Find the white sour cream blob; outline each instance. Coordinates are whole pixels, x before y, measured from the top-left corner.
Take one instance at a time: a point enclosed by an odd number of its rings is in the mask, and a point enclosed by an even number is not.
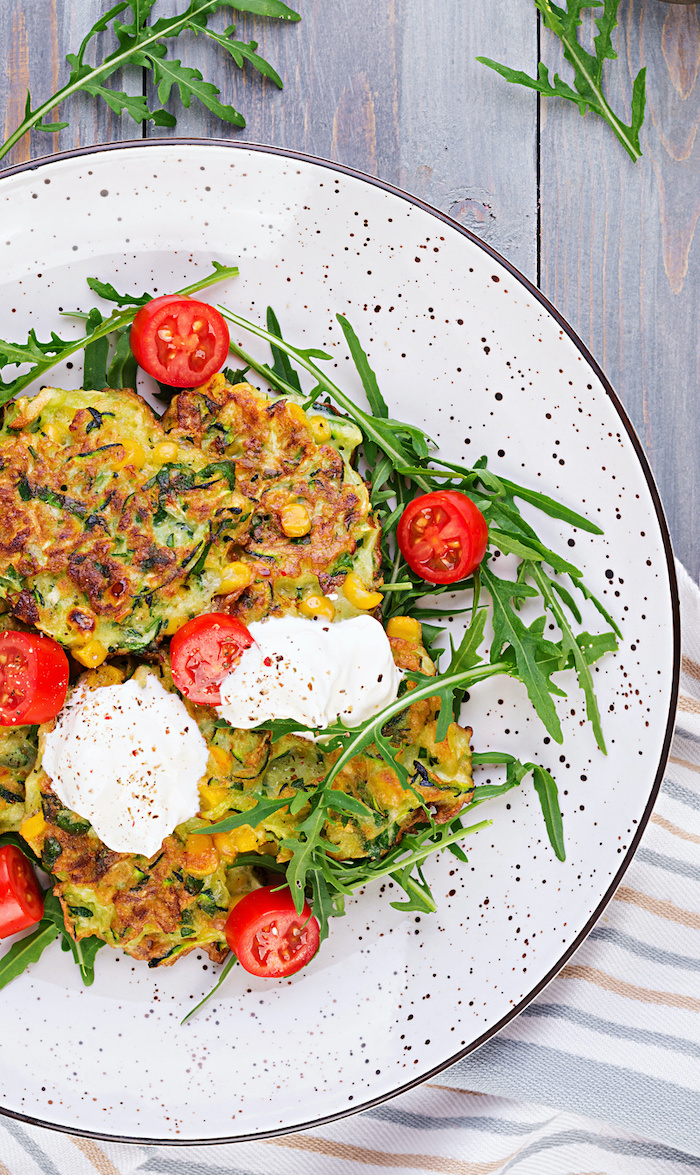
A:
[[[307,726],[324,728],[339,718],[347,725],[355,725],[369,718],[397,697],[401,675],[394,663],[389,642],[382,625],[372,617],[362,616],[336,623],[292,617],[274,618],[248,625],[254,644],[244,651],[235,668],[222,682],[220,714],[234,727],[248,729],[263,721],[278,718],[294,719]]]
[[[57,718],[56,727],[44,737],[42,765],[51,780],[52,788],[68,808],[90,821],[99,838],[113,851],[153,856],[176,825],[197,814],[200,806],[198,782],[205,773],[208,756],[207,744],[179,696],[168,692],[154,675],[147,673],[144,684],[133,678],[123,683],[94,689],[78,686]]]

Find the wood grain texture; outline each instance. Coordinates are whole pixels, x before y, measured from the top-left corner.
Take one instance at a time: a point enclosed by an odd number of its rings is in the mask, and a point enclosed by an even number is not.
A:
[[[179,119],[176,134],[235,138],[280,145],[340,161],[405,188],[450,214],[506,255],[531,278],[536,275],[539,244],[543,288],[591,348],[619,392],[645,444],[657,476],[679,554],[696,576],[700,575],[700,545],[694,541],[700,503],[700,431],[695,424],[700,356],[698,230],[700,203],[700,8],[647,0],[621,0],[618,61],[606,64],[606,83],[616,109],[628,110],[633,76],[643,63],[647,66],[649,105],[643,136],[644,160],[634,166],[604,124],[555,99],[541,103],[541,242],[537,236],[537,135],[535,95],[508,84],[473,60],[479,53],[532,72],[536,69],[536,19],[532,0],[325,0],[297,0],[303,21],[292,25],[246,17],[238,20],[238,36],[255,39],[286,82],[283,93],[248,69],[241,73],[217,47],[187,34],[177,46],[178,55],[220,85],[223,99],[244,112],[248,126],[239,132],[196,106],[185,110],[176,96],[168,103]],[[64,54],[76,48],[87,25],[108,6],[104,0],[6,0],[0,6],[0,43],[7,47],[8,70],[0,78],[0,104],[7,133],[21,117],[28,84],[36,101],[51,92],[65,75]],[[36,134],[18,145],[8,163],[82,144],[141,136],[141,128],[90,99],[76,99],[62,113],[72,124],[59,135]],[[568,76],[554,37],[542,35],[543,58]],[[111,83],[138,93],[142,83],[139,70]],[[156,15],[180,10],[185,0],[159,0]],[[219,30],[234,17],[220,13]],[[168,133],[148,126],[147,134]]]
[[[64,58],[67,53],[76,51],[87,30],[106,9],[105,0],[3,0],[0,4],[0,44],[6,52],[7,69],[0,73],[0,110],[2,114],[3,140],[15,129],[23,119],[27,89],[31,90],[33,106],[37,107],[67,81],[69,71]],[[82,145],[128,138],[141,138],[142,127],[127,117],[116,116],[103,103],[78,95],[52,114],[49,121],[70,121],[70,126],[57,134],[35,132],[20,141],[0,165],[4,167]],[[130,72],[127,77],[117,73],[110,81],[110,87],[132,93],[140,93],[142,89],[141,69]],[[88,56],[88,60],[96,61],[94,49]],[[107,42],[103,38],[97,42],[98,48]]]
[[[177,54],[220,86],[225,100],[244,113],[248,126],[239,132],[194,105],[185,111],[177,99],[170,105],[178,119],[177,134],[229,137],[278,145],[333,159],[396,184],[453,216],[504,253],[530,277],[536,275],[536,102],[532,93],[511,93],[505,119],[499,79],[474,60],[477,54],[510,55],[519,68],[536,69],[536,20],[531,0],[507,0],[507,21],[495,0],[334,0],[298,0],[301,23],[290,25],[248,17],[237,20],[237,35],[244,40],[254,39],[285,81],[284,92],[247,69],[242,73],[201,38],[183,37]],[[177,11],[175,0],[163,0],[157,11]],[[222,14],[211,26],[223,29],[231,21]]]
[[[662,4],[657,0],[622,0],[618,41],[619,61],[606,63],[606,83],[614,109],[629,112],[633,76],[642,65],[647,65],[647,113],[642,135],[643,160],[633,165],[603,122],[590,115],[581,120],[574,107],[554,99],[542,102],[542,288],[588,344],[621,397],[643,441],[660,488],[677,553],[696,578],[700,575],[700,545],[696,540],[700,495],[700,430],[698,420],[700,357],[700,244],[697,224],[700,211],[700,32],[698,8]],[[553,39],[544,32],[542,58],[568,76]]]

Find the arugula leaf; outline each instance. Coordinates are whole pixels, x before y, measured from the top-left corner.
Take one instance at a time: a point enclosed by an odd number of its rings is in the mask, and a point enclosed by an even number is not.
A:
[[[208,835],[214,832],[227,832],[244,825],[256,826],[278,811],[290,805],[290,799],[274,799],[264,796],[256,797],[256,803],[251,809],[223,819],[213,824],[209,824],[202,828],[194,830],[192,834]]]
[[[616,60],[617,54],[612,47],[612,35],[618,23],[617,16],[620,0],[566,0],[566,9],[550,0],[532,0],[542,16],[544,26],[556,35],[562,43],[565,58],[573,68],[574,88],[555,73],[551,81],[547,65],[539,61],[537,79],[486,57],[477,57],[477,61],[496,71],[508,81],[533,89],[548,97],[559,97],[576,104],[583,116],[590,110],[607,122],[634,162],[641,158],[639,134],[644,119],[646,66],[640,70],[634,81],[631,106],[631,122],[627,125],[613,111],[603,91],[603,67],[606,59]],[[594,39],[595,54],[588,52],[581,43],[578,35],[582,10],[602,7],[605,11],[594,20],[599,32]]]
[[[109,352],[109,338],[103,334],[87,344],[85,348],[83,386],[85,390],[101,389],[107,386],[107,364]],[[89,334],[95,333],[102,324],[103,320],[100,310],[92,309],[89,313],[86,323],[86,328]]]
[[[161,102],[167,101],[174,85],[185,107],[195,98],[219,118],[241,128],[246,121],[234,107],[221,102],[219,88],[204,79],[199,71],[168,57],[168,43],[188,31],[197,35],[203,34],[224,49],[239,69],[247,62],[281,88],[282,82],[275,70],[257,52],[257,42],[246,43],[233,40],[234,25],[221,34],[207,29],[208,18],[222,9],[232,9],[286,22],[297,22],[301,16],[279,0],[190,0],[183,12],[149,22],[155,0],[124,0],[103,13],[84,36],[77,53],[68,53],[66,59],[70,72],[68,81],[35,110],[28,90],[23,120],[0,147],[1,160],[32,127],[51,134],[68,126],[68,122],[48,123],[45,116],[79,91],[105,102],[117,114],[125,113],[139,123],[150,121],[159,126],[176,126],[176,117],[161,106],[151,107],[146,96],[111,89],[104,83],[125,66],[141,67],[151,72]],[[84,59],[96,36],[110,32],[116,37],[117,46],[93,66]],[[117,19],[128,11],[132,17],[128,24]]]
[[[119,307],[128,306],[136,306],[140,307],[153,299],[153,295],[146,293],[142,295],[123,294],[119,294],[111,283],[107,282],[103,282],[95,278],[87,278],[87,283],[90,289],[100,297],[106,301],[111,301],[116,303]]]
[[[560,744],[563,740],[561,725],[551,695],[551,683],[540,665],[537,654],[541,646],[541,633],[536,626],[536,620],[531,627],[527,627],[510,604],[511,600],[519,601],[537,594],[535,589],[523,583],[500,579],[486,566],[481,566],[482,579],[490,594],[493,604],[494,639],[491,648],[491,658],[495,660],[501,656],[506,645],[513,650],[520,680],[525,684],[531,701],[548,732]]]
[[[284,88],[282,80],[274,68],[262,57],[256,51],[258,47],[257,42],[251,40],[248,44],[234,39],[235,26],[230,26],[222,35],[206,28],[202,30],[206,37],[214,41],[231,54],[237,66],[242,69],[246,60],[264,76],[268,78],[280,89]]]
[[[130,346],[130,327],[125,327],[116,333],[116,343],[110,364],[106,373],[106,386],[115,389],[129,388],[135,390],[137,378],[137,365]]]
[[[379,389],[375,373],[370,366],[368,360],[350,323],[343,315],[338,315],[337,319],[340,324],[344,334],[354,362],[361,377],[364,389],[373,415],[379,418],[387,419],[389,415],[388,407]]]
[[[44,950],[59,936],[60,931],[56,926],[42,919],[33,932],[19,941],[14,942],[0,959],[0,990],[39,959]]]
[[[559,860],[564,861],[566,857],[563,835],[563,827],[556,783],[550,773],[540,766],[533,764],[534,786],[540,801],[550,841]]]
[[[301,387],[299,379],[285,351],[272,344],[271,348],[273,359],[273,365],[270,370],[272,375],[276,375],[286,382],[289,386],[301,394]],[[267,307],[267,326],[270,333],[278,338],[282,337],[277,317],[271,307]]]
[[[90,986],[94,980],[94,962],[97,951],[107,945],[103,940],[94,936],[90,936],[77,941],[72,937],[66,928],[62,908],[59,900],[51,890],[44,895],[44,914],[42,922],[53,927],[62,938],[62,946],[64,950],[70,950],[79,969],[85,986]]]

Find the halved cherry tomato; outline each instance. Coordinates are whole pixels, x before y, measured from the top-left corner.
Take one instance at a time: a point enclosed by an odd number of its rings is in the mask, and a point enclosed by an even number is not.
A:
[[[404,510],[397,527],[397,540],[401,552],[411,568],[426,581],[441,584],[455,582],[472,574],[484,557],[488,539],[488,528],[482,513],[469,497],[457,491],[436,491],[415,498]]]
[[[130,335],[130,346],[138,364],[151,376],[168,385],[178,387],[194,387],[204,383],[224,365],[229,348],[229,330],[220,312],[210,305],[181,295],[167,295],[152,300],[142,307],[135,316]]]
[[[225,928],[227,943],[245,970],[256,976],[268,978],[281,978],[294,974],[309,962],[318,950],[320,934],[319,925],[306,902],[300,915],[296,911],[291,891],[287,888],[264,887],[246,894],[229,913]]]
[[[40,921],[43,915],[44,907],[43,895],[32,868],[27,859],[16,845],[5,845],[0,848],[0,938],[8,937]]]
[[[42,723],[57,715],[64,703],[68,684],[69,666],[67,657],[60,645],[49,637],[36,633],[9,631],[0,632],[0,726]]]
[[[180,628],[173,636],[170,647],[171,669],[175,685],[191,701],[202,704],[217,705],[221,704],[220,689],[221,683],[238,661],[243,651],[254,643],[249,630],[237,619],[225,613],[210,613],[195,617]]]

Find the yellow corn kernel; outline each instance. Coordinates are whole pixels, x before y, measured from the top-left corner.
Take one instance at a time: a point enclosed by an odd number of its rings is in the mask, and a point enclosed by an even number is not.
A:
[[[406,640],[419,643],[422,639],[422,630],[420,622],[412,617],[402,616],[395,616],[390,619],[386,629],[387,635],[391,638]]]
[[[335,615],[335,609],[333,603],[328,597],[318,594],[309,595],[299,603],[299,609],[302,614],[309,618],[322,617],[332,622]]]
[[[179,453],[179,447],[176,442],[168,441],[161,441],[154,448],[151,455],[153,462],[160,465],[170,462],[175,461]]]
[[[367,590],[356,572],[351,572],[346,576],[343,586],[344,595],[352,605],[361,610],[372,610],[378,607],[383,601],[382,593]]]
[[[250,565],[239,561],[230,564],[227,568],[219,585],[217,594],[226,595],[244,588],[250,585],[254,577],[254,571]]]
[[[306,414],[299,404],[293,401],[287,401],[286,404],[288,414],[294,418],[294,419],[303,424],[308,425],[308,420]]]
[[[311,518],[305,505],[297,503],[292,503],[283,508],[280,515],[282,530],[287,537],[300,537],[309,533],[311,526]]]
[[[94,689],[117,684],[121,684],[124,680],[124,671],[111,664],[105,664],[82,676],[81,680],[89,689]]]
[[[133,441],[122,445],[124,452],[123,458],[117,462],[115,469],[120,470],[128,465],[138,469],[142,468],[146,462],[146,455],[144,450],[140,443]]]
[[[56,423],[49,423],[43,429],[44,433],[55,443],[60,444],[65,440],[65,435]]]
[[[232,861],[239,852],[251,852],[256,850],[258,842],[254,831],[250,825],[243,825],[229,832],[214,834],[213,840],[216,847],[221,856]]]
[[[324,444],[330,441],[332,434],[331,425],[326,417],[319,415],[310,415],[307,419],[313,437],[318,445]]]
[[[27,841],[32,841],[42,836],[46,829],[46,822],[41,811],[27,818],[22,824],[20,828],[20,835]]]
[[[218,786],[209,784],[202,784],[199,788],[202,812],[213,810],[228,798],[229,794],[228,788]],[[195,839],[201,839],[201,836]]]
[[[102,664],[108,654],[107,648],[98,639],[94,638],[81,647],[77,648],[71,650],[73,657],[83,665],[88,668],[94,668]]]
[[[205,877],[213,873],[218,867],[220,858],[216,847],[211,836],[206,835],[189,835],[186,840],[185,851],[185,862],[187,870],[193,875],[199,877]]]
[[[211,756],[214,760],[217,770],[219,774],[227,775],[232,765],[232,756],[230,752],[224,748],[215,745],[211,745],[209,750]]]

